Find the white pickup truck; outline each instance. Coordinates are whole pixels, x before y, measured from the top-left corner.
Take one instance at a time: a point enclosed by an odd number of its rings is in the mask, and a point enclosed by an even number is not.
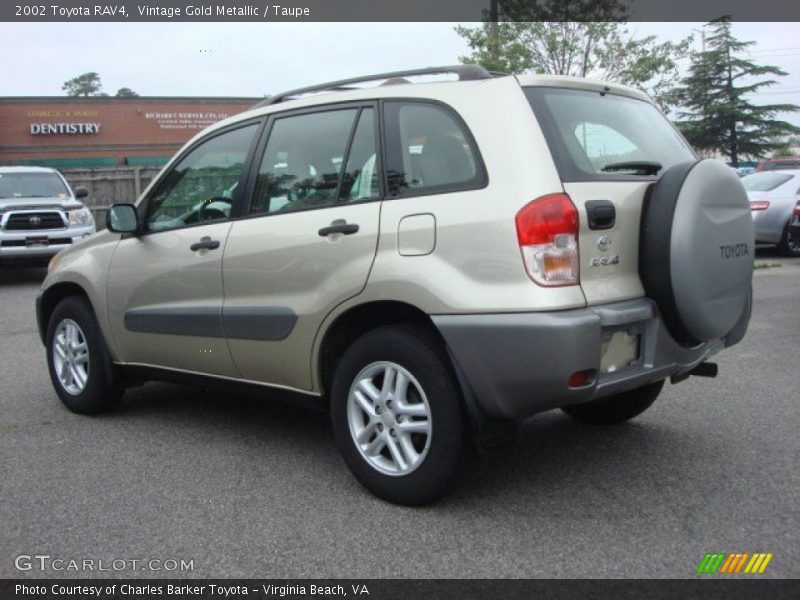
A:
[[[12,261],[33,258],[48,258],[95,232],[95,222],[89,209],[78,200],[88,195],[86,188],[77,188],[73,191],[60,173],[52,168],[12,166],[0,168],[0,264]]]

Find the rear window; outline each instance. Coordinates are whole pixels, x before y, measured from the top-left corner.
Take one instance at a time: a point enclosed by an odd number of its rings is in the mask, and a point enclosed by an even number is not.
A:
[[[748,175],[741,179],[742,183],[746,191],[771,191],[793,179],[794,175],[782,173],[770,172],[761,172]]]
[[[634,179],[654,177],[635,167],[621,168],[620,163],[657,163],[661,165],[660,174],[673,165],[695,159],[692,150],[678,132],[656,108],[648,102],[618,95],[571,89],[542,87],[525,87],[524,91],[544,133],[562,180],[575,181]]]
[[[0,198],[27,198],[66,197],[69,193],[61,178],[54,173],[1,173],[0,178]]]

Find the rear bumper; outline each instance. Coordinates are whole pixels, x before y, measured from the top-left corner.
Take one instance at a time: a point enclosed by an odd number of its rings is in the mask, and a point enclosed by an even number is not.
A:
[[[522,418],[550,409],[588,401],[631,389],[690,370],[726,346],[725,339],[688,349],[681,346],[669,334],[659,316],[656,304],[647,298],[581,309],[546,313],[532,313],[434,316],[433,320],[446,341],[457,368],[481,409],[490,417],[506,419]],[[639,356],[635,364],[622,370],[605,373],[601,371],[601,347],[604,333],[619,329],[634,331],[640,335]],[[573,373],[592,370],[595,377],[586,385],[572,389],[567,383]],[[728,337],[728,345],[738,342],[744,334],[750,314],[748,309],[737,327]]]

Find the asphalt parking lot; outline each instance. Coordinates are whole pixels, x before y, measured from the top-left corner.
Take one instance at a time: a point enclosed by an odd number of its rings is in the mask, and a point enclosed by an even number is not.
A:
[[[697,379],[667,387],[654,407],[628,425],[603,429],[579,424],[557,411],[527,421],[519,444],[471,461],[456,492],[437,505],[421,509],[400,508],[377,500],[359,487],[338,455],[325,415],[275,403],[168,384],[149,384],[128,392],[119,411],[95,419],[68,413],[51,389],[33,312],[34,297],[45,271],[38,268],[0,271],[0,577],[87,576],[73,571],[17,571],[15,556],[41,554],[68,560],[192,559],[193,572],[121,570],[114,575],[225,577],[691,577],[706,551],[775,553],[764,577],[800,577],[800,259],[793,261],[762,252],[755,262],[782,265],[756,272],[754,313],[746,341],[719,356],[720,374],[717,380]]]

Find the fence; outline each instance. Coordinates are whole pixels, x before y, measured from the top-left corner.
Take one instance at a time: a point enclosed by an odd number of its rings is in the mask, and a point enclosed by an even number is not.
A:
[[[85,187],[89,192],[89,196],[81,200],[93,213],[98,229],[105,227],[105,214],[108,208],[115,203],[134,202],[151,181],[160,171],[160,167],[111,167],[107,168],[83,169],[65,169],[61,171],[73,189],[77,187]]]

